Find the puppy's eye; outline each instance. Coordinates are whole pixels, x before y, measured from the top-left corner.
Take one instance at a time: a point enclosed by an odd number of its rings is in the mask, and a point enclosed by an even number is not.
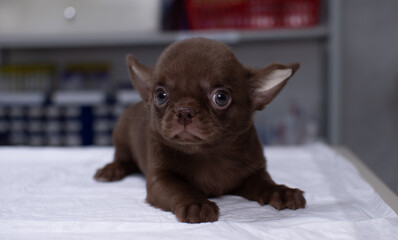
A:
[[[230,102],[231,98],[229,94],[226,90],[219,90],[215,92],[212,97],[212,101],[216,106],[221,107],[226,107]]]
[[[168,97],[168,96],[165,90],[161,88],[156,90],[154,98],[155,98],[155,102],[157,105],[161,105],[165,103],[167,101]]]

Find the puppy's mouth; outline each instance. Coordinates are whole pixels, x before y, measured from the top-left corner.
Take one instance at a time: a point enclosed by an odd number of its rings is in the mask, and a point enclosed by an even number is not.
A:
[[[186,130],[184,130],[174,135],[172,138],[173,141],[183,145],[195,145],[204,143],[204,139]]]

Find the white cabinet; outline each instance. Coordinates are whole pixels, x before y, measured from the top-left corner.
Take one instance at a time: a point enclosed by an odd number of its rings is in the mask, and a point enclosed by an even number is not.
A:
[[[153,32],[159,30],[159,15],[161,0],[59,0],[33,0],[26,1],[0,0],[0,36],[9,34],[22,35],[51,35],[60,34],[65,35],[73,33],[85,34],[100,33],[105,33],[109,34],[121,32]]]

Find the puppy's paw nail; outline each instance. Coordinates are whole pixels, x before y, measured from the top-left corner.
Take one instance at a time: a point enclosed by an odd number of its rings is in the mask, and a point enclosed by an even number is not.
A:
[[[295,210],[299,208],[304,208],[306,204],[306,201],[303,195],[305,193],[304,192],[298,189],[289,188],[283,185],[278,185],[270,190],[266,191],[263,195],[259,201],[260,204],[269,204],[275,208],[279,210],[281,210],[287,208]]]
[[[175,213],[179,221],[189,223],[190,223],[213,222],[218,220],[219,216],[219,209],[217,205],[213,202],[207,200],[202,202],[197,203],[193,203],[177,207]]]

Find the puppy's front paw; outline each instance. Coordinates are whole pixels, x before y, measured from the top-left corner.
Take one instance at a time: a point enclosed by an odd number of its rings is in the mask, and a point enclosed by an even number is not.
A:
[[[294,188],[290,188],[284,185],[277,185],[267,190],[259,197],[258,202],[262,205],[269,204],[275,208],[281,210],[287,208],[295,210],[299,208],[304,208],[306,204],[306,201],[303,195],[305,193],[298,189]]]
[[[117,181],[122,179],[127,175],[127,171],[120,164],[113,162],[108,164],[102,168],[97,170],[96,174],[94,175],[94,179],[100,182],[104,182]]]
[[[219,209],[216,203],[215,203],[208,200],[202,202],[183,205],[177,207],[175,212],[177,219],[181,222],[191,223],[212,222],[217,221],[219,217]]]

